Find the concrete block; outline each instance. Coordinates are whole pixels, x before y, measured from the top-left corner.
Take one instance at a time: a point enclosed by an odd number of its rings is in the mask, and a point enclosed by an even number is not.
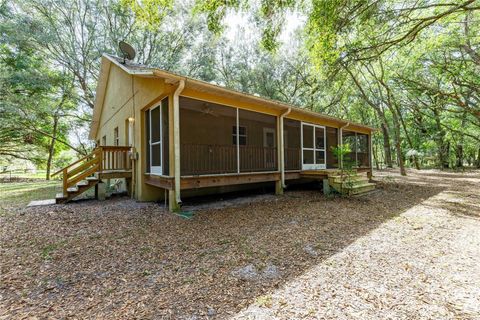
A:
[[[330,193],[330,187],[328,179],[322,179],[323,185],[323,194],[325,195],[329,195]]]
[[[282,182],[280,181],[276,181],[275,184],[275,194],[278,195],[283,195],[284,191],[282,186]]]
[[[106,184],[103,182],[99,182],[96,187],[96,191],[97,199],[100,200],[105,200],[106,198]]]

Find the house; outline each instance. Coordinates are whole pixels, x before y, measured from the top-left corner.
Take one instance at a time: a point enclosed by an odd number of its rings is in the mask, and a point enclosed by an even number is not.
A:
[[[123,178],[133,198],[141,201],[168,200],[170,210],[178,209],[183,197],[213,192],[222,192],[264,183],[275,185],[276,194],[281,194],[289,181],[311,178],[327,178],[328,173],[339,167],[331,148],[343,143],[349,143],[353,148],[350,158],[355,160],[358,171],[366,171],[371,178],[371,136],[373,128],[260,97],[239,92],[209,83],[157,69],[135,64],[109,55],[103,55],[89,137],[96,141],[97,147],[94,153],[60,171],[64,176],[64,192],[59,197],[60,202],[68,200],[104,179]],[[365,181],[358,190],[371,189],[371,184]]]

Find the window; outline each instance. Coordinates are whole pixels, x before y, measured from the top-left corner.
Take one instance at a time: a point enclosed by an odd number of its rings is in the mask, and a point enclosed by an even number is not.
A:
[[[119,146],[119,132],[118,127],[115,127],[114,130],[114,144],[115,146]]]
[[[106,146],[106,136],[105,134],[102,138],[102,146]]]
[[[146,151],[146,156],[147,172],[157,175],[163,175],[168,174],[168,142],[169,138],[168,127],[168,98],[164,98],[160,103],[145,111],[146,131],[146,142],[147,146]],[[133,135],[133,131],[130,127],[130,134]]]
[[[306,123],[302,123],[302,156],[303,162],[302,169],[307,170],[326,169],[326,161],[325,148],[326,142],[325,127]]]
[[[239,140],[239,145],[241,145],[245,146],[247,143],[247,138],[246,127],[244,126],[239,126],[239,130],[238,134]],[[232,142],[235,146],[237,143],[237,138],[236,134],[237,134],[236,126],[233,126],[232,129]]]

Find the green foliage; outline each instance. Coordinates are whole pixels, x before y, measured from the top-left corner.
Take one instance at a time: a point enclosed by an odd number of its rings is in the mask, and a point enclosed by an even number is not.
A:
[[[127,7],[132,10],[135,16],[136,23],[145,28],[151,32],[156,32],[169,12],[173,9],[173,0],[143,0],[139,1],[135,0],[120,0],[120,5]]]
[[[152,65],[245,92],[289,103],[383,129],[373,140],[374,157],[378,163],[389,163],[387,153],[392,153],[393,162],[406,159],[406,165],[439,166],[480,165],[480,75],[479,32],[480,10],[470,1],[394,1],[315,0],[309,1],[277,0],[197,0],[190,2],[167,0],[117,0],[107,1],[85,0],[22,0],[14,3],[6,0],[0,7],[0,159],[8,163],[17,158],[29,159],[40,166],[47,166],[46,160],[49,153],[53,154],[53,166],[61,166],[76,155],[67,152],[86,153],[92,145],[87,142],[86,134],[91,117],[100,58],[103,53],[118,54],[117,42],[124,39],[137,49],[136,62]],[[280,38],[291,13],[301,15],[306,23],[285,41]],[[225,34],[232,13],[247,15],[247,23],[234,36]]]

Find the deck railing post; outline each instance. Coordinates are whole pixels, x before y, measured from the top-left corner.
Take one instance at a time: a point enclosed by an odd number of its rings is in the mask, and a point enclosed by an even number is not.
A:
[[[372,141],[373,143],[372,136],[372,132],[370,132],[370,134],[368,136],[368,149],[367,147],[368,152],[368,156],[369,170],[367,173],[368,178],[371,182],[373,175],[373,169],[372,152],[373,148]]]
[[[64,170],[63,168],[63,194],[64,196],[67,195],[68,183],[68,171],[66,167]]]
[[[103,148],[100,147],[97,151],[97,157],[99,158],[97,166],[98,166],[98,171],[100,171],[100,173],[103,169]]]

